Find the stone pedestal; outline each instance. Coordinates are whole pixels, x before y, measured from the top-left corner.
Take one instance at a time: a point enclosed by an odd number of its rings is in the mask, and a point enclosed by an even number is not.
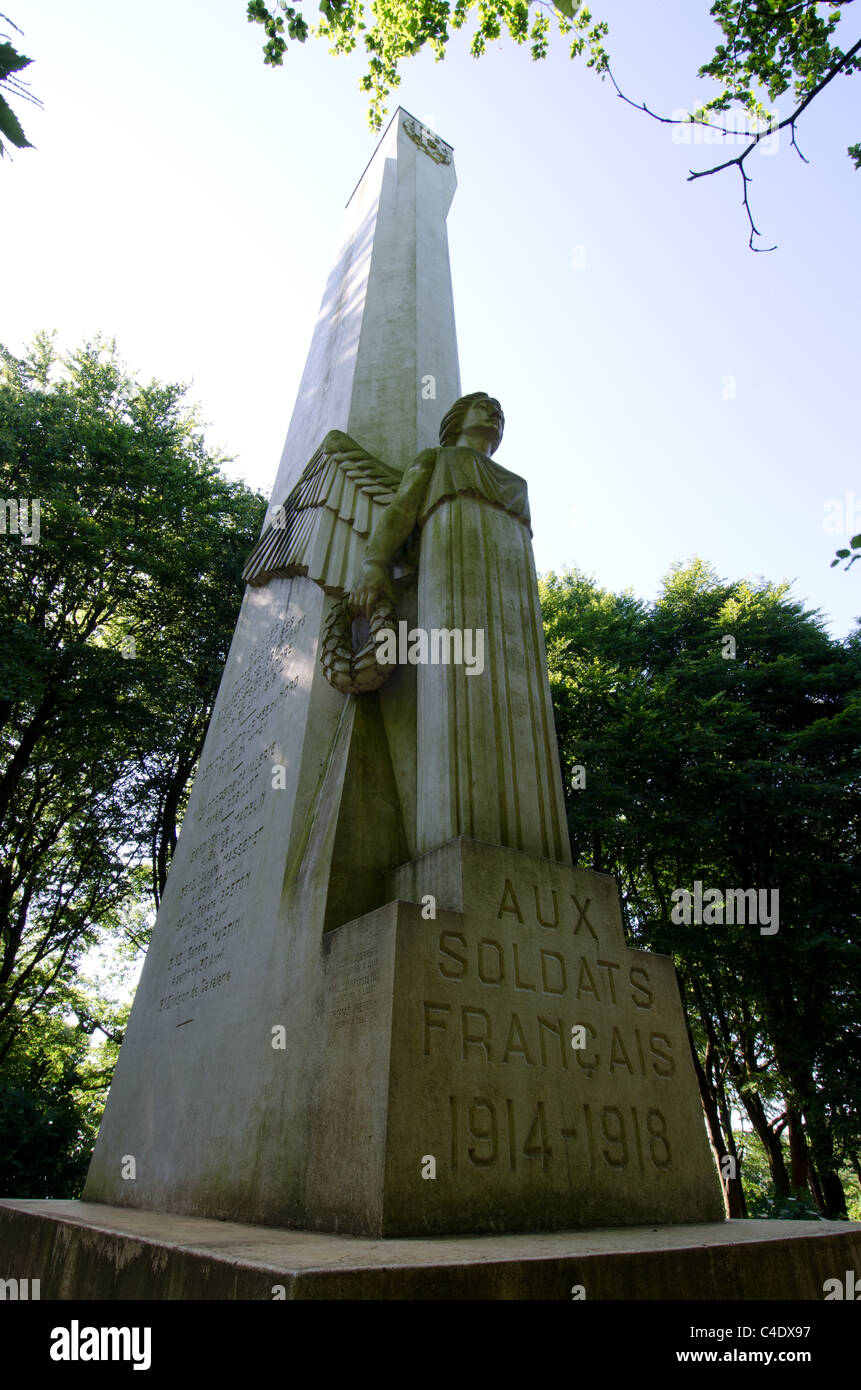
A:
[[[570,1229],[578,1227],[721,1220],[724,1201],[707,1139],[672,962],[668,958],[626,949],[613,879],[461,838],[390,875],[390,904],[340,927],[324,937],[319,976],[319,1073],[309,1111],[303,1200],[291,1213],[291,1225],[378,1236]]]
[[[86,1199],[192,1215],[374,1236],[523,1231],[721,1220],[724,1211],[718,1176],[708,1143],[672,963],[668,958],[627,950],[612,878],[461,838],[388,874],[385,905],[324,932],[325,894],[305,885],[271,921],[253,924],[270,966],[234,953],[239,989],[199,995],[182,1009],[157,1009],[167,934],[153,942],[123,1058],[135,1076],[118,1071],[85,1191]]]
[[[728,1300],[727,1325],[740,1321],[732,1307],[742,1300],[824,1300],[826,1281],[861,1268],[861,1223],[730,1220],[716,1224],[551,1233],[539,1236],[497,1235],[383,1241],[172,1216],[79,1202],[0,1200],[0,1252],[5,1273],[29,1284],[38,1279],[41,1300],[556,1300],[569,1303],[576,1296],[595,1334],[595,1301]],[[791,1322],[810,1322],[794,1311]]]

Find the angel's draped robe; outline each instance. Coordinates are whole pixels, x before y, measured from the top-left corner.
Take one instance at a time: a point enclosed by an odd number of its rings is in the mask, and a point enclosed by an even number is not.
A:
[[[484,629],[484,670],[470,675],[467,664],[424,664],[417,667],[417,854],[423,854],[461,835],[567,863],[571,860],[533,552],[526,482],[478,452],[467,447],[441,447],[417,517],[421,532],[418,591],[418,625],[425,629]]]

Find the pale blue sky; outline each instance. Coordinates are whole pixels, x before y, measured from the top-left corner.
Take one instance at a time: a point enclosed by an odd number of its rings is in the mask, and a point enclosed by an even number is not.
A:
[[[752,255],[735,171],[687,184],[687,170],[717,161],[719,147],[678,144],[671,131],[629,108],[562,48],[543,64],[502,42],[477,63],[460,35],[444,64],[410,59],[395,99],[454,146],[459,185],[448,223],[464,391],[486,389],[502,399],[507,433],[498,460],[529,480],[539,570],[579,564],[606,587],[653,598],[670,563],[698,552],[724,576],[795,580],[795,595],[826,613],[836,636],[846,633],[861,610],[861,571],[828,568],[841,537],[825,532],[826,503],[854,494],[847,534],[861,530],[858,338],[861,183],[844,150],[861,136],[861,78],[836,83],[806,113],[798,134],[809,166],[785,146],[749,161],[756,219],[776,253]],[[99,331],[116,337],[128,365],[147,376],[193,380],[210,439],[238,457],[232,470],[269,494],[338,233],[342,210],[376,143],[366,124],[361,57],[334,60],[318,41],[290,50],[282,71],[263,68],[261,28],[247,24],[242,0],[6,0],[35,62],[29,77],[46,110],[22,112],[37,149],[0,165],[2,276],[0,339],[17,352],[38,328],[56,328],[67,347]],[[617,78],[630,95],[663,112],[699,102],[711,89],[694,75],[715,47],[707,0],[600,0]]]

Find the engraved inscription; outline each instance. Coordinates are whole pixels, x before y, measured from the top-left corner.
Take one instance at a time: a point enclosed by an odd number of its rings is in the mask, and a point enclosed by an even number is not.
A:
[[[206,995],[229,984],[231,975],[230,970],[226,970],[202,978],[200,982],[185,990],[163,996],[159,1006],[159,1012],[171,1009],[182,1004],[195,1001],[201,996]]]
[[[477,1168],[491,1168],[502,1162],[513,1172],[539,1160],[542,1171],[550,1172],[554,1162],[576,1169],[623,1171],[634,1165],[643,1173],[649,1166],[660,1171],[670,1167],[672,1159],[666,1116],[655,1106],[642,1113],[638,1106],[621,1107],[609,1104],[598,1108],[584,1102],[575,1113],[583,1119],[574,1124],[555,1124],[549,1104],[541,1100],[526,1103],[506,1097],[502,1104],[485,1097],[464,1098],[449,1094],[448,1101],[450,1167],[454,1172],[463,1161]],[[555,1145],[554,1134],[558,1134],[563,1143]]]
[[[534,950],[511,940],[504,942],[484,936],[473,946],[468,945],[466,935],[446,929],[438,937],[439,952],[438,971],[444,979],[466,981],[474,978],[483,985],[500,986],[507,984],[520,991],[557,995],[573,994],[577,998],[591,997],[598,1003],[626,1003],[624,980],[630,992],[630,1002],[641,1008],[649,1008],[653,997],[648,985],[648,974],[643,966],[632,966],[625,973],[620,962],[601,957],[593,958],[593,966],[585,955],[576,958],[576,972],[572,975],[563,955],[558,951],[543,947]]]
[[[373,946],[357,953],[349,959],[339,963],[327,987],[327,999],[330,1016],[334,1028],[342,1028],[366,1022],[372,1018],[374,1002],[381,976],[381,968],[378,951]]]
[[[590,1076],[595,1073],[667,1080],[674,1076],[676,1068],[671,1039],[663,1031],[611,1025],[602,1044],[596,1028],[588,1022],[514,1011],[507,1012],[503,1026],[495,1022],[489,1011],[476,1004],[464,1004],[454,1007],[447,1002],[424,1000],[422,1004],[421,1039],[423,1055],[431,1059],[444,1054],[466,1061],[478,1058],[487,1062],[569,1070],[569,1050],[564,1046],[574,1022],[587,1030],[591,1046],[570,1053],[580,1070]]]
[[[265,731],[274,710],[298,684],[298,677],[288,672],[295,636],[306,620],[303,614],[291,614],[269,625],[217,714],[216,727],[224,737],[219,750],[198,773],[196,824],[199,837],[189,857],[184,880],[176,895],[177,913],[159,1011],[176,1008],[229,985],[236,966],[235,954],[248,923],[241,900],[252,881],[265,835],[264,809],[267,775],[278,745],[264,746]]]
[[[256,645],[247,665],[235,680],[228,696],[219,710],[217,725],[222,729],[232,726],[240,726],[264,705],[265,697],[277,687],[281,694],[298,685],[298,676],[286,679],[288,664],[295,648],[289,639],[304,625],[305,617],[291,616],[272,624]]]
[[[669,1020],[663,1000],[661,967],[626,952],[603,902],[589,884],[569,892],[567,883],[500,878],[490,890],[489,914],[477,931],[468,919],[428,927],[428,989],[414,1007],[414,1046],[448,1103],[439,1110],[451,1172],[535,1175],[552,1190],[567,1194],[594,1174],[606,1183],[629,1182],[635,1174],[654,1184],[673,1166],[673,1138],[667,1116],[666,1087],[674,1087],[685,1063],[686,1039]]]

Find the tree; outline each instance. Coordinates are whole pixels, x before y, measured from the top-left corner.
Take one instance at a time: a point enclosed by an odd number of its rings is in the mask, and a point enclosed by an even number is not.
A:
[[[610,27],[579,0],[417,0],[336,0],[320,0],[321,18],[312,31],[300,10],[286,0],[248,0],[248,21],[261,24],[265,29],[264,62],[281,66],[290,40],[304,43],[310,33],[329,41],[332,54],[351,53],[361,41],[368,56],[368,69],[360,84],[369,95],[369,123],[375,131],[381,127],[389,95],[400,83],[400,62],[426,48],[443,60],[452,31],[464,29],[474,13],[477,21],[470,37],[470,50],[476,58],[485,54],[487,43],[506,35],[517,45],[529,44],[533,60],[546,57],[554,27],[573,58],[585,58],[586,65],[611,82],[619,98],[663,123],[696,123],[737,138],[739,126],[712,119],[730,113],[741,117],[744,148],[736,157],[690,174],[692,180],[735,167],[741,178],[751,249],[758,251],[775,249],[754,245],[759,234],[750,207],[746,162],[762,140],[780,129],[789,130],[792,146],[803,160],[797,139],[798,122],[806,109],[838,75],[850,76],[861,69],[861,37],[845,50],[832,40],[851,0],[714,0],[709,11],[721,35],[712,58],[699,67],[698,76],[713,79],[718,89],[696,111],[665,117],[626,96],[614,77],[605,43]],[[793,105],[791,114],[779,122],[769,105],[791,90]],[[847,148],[856,168],[861,168],[861,141]]]
[[[42,102],[31,93],[18,74],[31,64],[32,60],[19,53],[9,40],[5,39],[0,44],[0,93],[5,92],[41,108]],[[8,152],[3,139],[18,148],[32,148],[16,115],[6,98],[0,94],[0,159]],[[23,32],[6,16],[0,13],[0,18],[19,33]]]
[[[35,1019],[51,1011],[89,947],[128,930],[131,911],[149,887],[156,904],[165,880],[194,767],[198,759],[243,592],[241,568],[263,522],[264,499],[220,475],[221,458],[207,450],[194,412],[183,404],[186,386],[135,382],[121,365],[114,344],[90,343],[59,363],[50,339],[42,335],[20,361],[4,350],[0,392],[0,477],[4,582],[0,597],[0,1009],[0,1062]]]
[[[619,879],[628,931],[634,943],[673,955],[680,975],[698,1077],[715,1150],[736,1159],[731,1111],[744,1109],[767,1155],[777,1197],[809,1185],[824,1213],[846,1213],[839,1169],[852,1164],[860,1146],[861,923],[854,890],[858,869],[858,795],[861,775],[861,637],[833,643],[815,616],[790,600],[784,586],[723,583],[700,561],[672,569],[658,603],[647,607],[628,594],[614,598],[577,573],[546,577],[541,586],[553,697],[569,799],[572,846],[579,861]],[[765,936],[748,925],[729,925],[719,916],[692,927],[673,920],[673,893],[698,881],[706,887],[778,890],[779,932]],[[789,1138],[789,1169],[782,1139]]]
[[[118,1051],[115,1041],[105,1040],[98,1051],[89,1051],[89,1032],[76,1018],[63,1015],[75,1003],[79,1004],[84,992],[77,981],[71,989],[58,988],[52,1004],[20,1029],[4,1060],[0,1082],[0,1189],[6,1197],[45,1198],[78,1198],[83,1186]],[[94,1006],[104,1017],[105,1001],[90,994]]]

